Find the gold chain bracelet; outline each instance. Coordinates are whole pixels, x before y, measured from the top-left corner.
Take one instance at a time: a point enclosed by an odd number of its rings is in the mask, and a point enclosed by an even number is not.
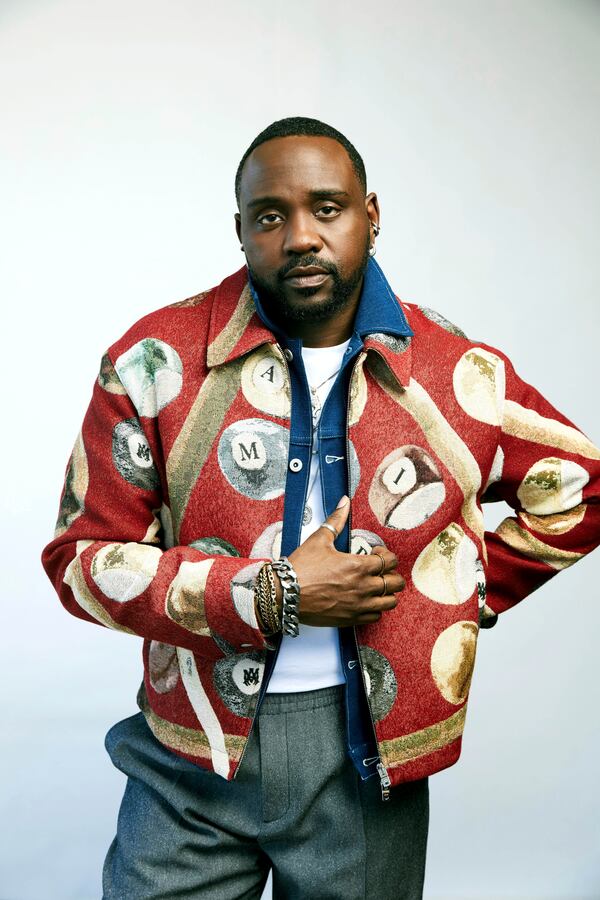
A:
[[[281,619],[276,598],[275,573],[270,563],[265,563],[259,571],[256,582],[255,597],[257,610],[261,631],[267,635],[275,634],[281,630]]]

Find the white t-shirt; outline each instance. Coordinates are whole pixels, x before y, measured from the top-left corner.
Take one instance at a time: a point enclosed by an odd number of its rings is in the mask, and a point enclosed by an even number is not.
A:
[[[293,637],[284,634],[266,692],[288,692],[312,690],[345,682],[337,627],[310,626],[301,622],[299,626],[299,636]],[[302,347],[302,355],[309,386],[317,386],[331,375],[337,373],[318,388],[317,393],[322,408],[342,365],[345,351],[349,343],[350,338],[341,344],[322,348]],[[301,543],[321,525],[326,519],[322,501],[318,447],[318,432],[315,428],[308,485],[307,501],[301,533]]]

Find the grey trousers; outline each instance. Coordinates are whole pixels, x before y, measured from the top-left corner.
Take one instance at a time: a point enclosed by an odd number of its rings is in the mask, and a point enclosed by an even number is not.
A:
[[[108,850],[103,869],[103,900],[229,900],[260,898],[271,868],[273,875],[273,897],[308,900],[422,900],[429,819],[429,778],[393,787],[390,800],[382,802],[378,776],[362,781],[346,752],[344,684],[311,691],[265,695],[236,778],[230,782],[175,755],[154,738],[141,712],[116,723],[108,732],[104,743],[114,765],[128,777],[118,816],[117,833]]]

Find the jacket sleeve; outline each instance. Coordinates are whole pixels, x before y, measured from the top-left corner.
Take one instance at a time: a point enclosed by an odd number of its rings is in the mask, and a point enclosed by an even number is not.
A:
[[[169,510],[164,501],[159,474],[137,412],[107,353],[103,356],[90,401],[67,464],[53,539],[42,549],[41,563],[66,611],[84,620],[214,657],[222,656],[223,639],[237,651],[246,646],[261,649],[268,647],[256,620],[253,599],[254,585],[258,570],[266,560],[208,554],[190,545],[172,545]]]
[[[536,389],[521,379],[508,358],[503,355],[505,371],[505,397],[502,414],[499,446],[482,501],[504,500],[516,513],[504,519],[496,529],[485,533],[488,561],[486,595],[481,621],[483,627],[494,625],[498,615],[514,606],[562,570],[572,565],[600,544],[600,449],[568,419],[548,402]]]

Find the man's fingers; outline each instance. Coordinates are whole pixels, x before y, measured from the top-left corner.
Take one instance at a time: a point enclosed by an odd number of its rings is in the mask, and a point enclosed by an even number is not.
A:
[[[383,596],[397,593],[403,590],[406,583],[404,577],[398,573],[387,573],[370,576],[365,583],[366,590],[371,597]]]
[[[341,507],[340,505],[326,518],[325,522],[332,526],[336,529],[337,535],[341,533],[346,523],[350,508],[350,501],[346,494],[340,499]],[[321,526],[318,533],[327,535],[332,544],[336,537],[329,528],[324,528]]]
[[[378,621],[385,612],[394,609],[398,604],[398,598],[393,594],[386,594],[386,595],[371,599],[370,603],[368,608],[364,608],[358,615],[356,619],[356,623],[366,624],[370,622]]]
[[[370,624],[377,621],[381,618],[381,612],[371,612],[369,613],[360,614],[356,619],[356,624]]]
[[[365,556],[369,561],[369,574],[375,574],[384,573],[393,571],[398,566],[398,560],[395,554],[382,545],[377,545],[372,548],[371,554]],[[382,557],[384,562],[382,569],[381,562]]]

